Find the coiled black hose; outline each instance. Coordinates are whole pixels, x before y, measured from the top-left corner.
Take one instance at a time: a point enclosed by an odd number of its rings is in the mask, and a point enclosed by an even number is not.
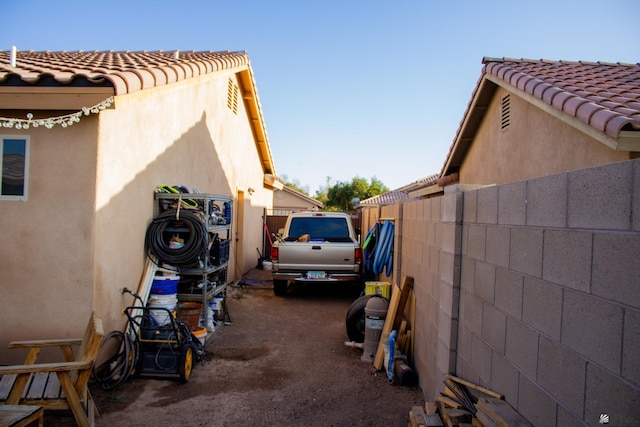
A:
[[[202,219],[188,209],[172,209],[166,211],[154,218],[148,227],[145,238],[145,248],[148,255],[155,255],[159,263],[166,263],[181,268],[185,268],[197,266],[200,259],[205,257],[208,249],[208,234],[206,225]],[[184,241],[184,246],[178,247],[171,244],[171,233],[186,237]]]
[[[115,353],[110,356],[102,364],[93,366],[92,377],[104,390],[111,390],[128,379],[133,374],[139,355],[139,348],[137,343],[131,333],[125,333],[118,331],[112,331],[104,337],[100,348],[106,351],[115,349]]]

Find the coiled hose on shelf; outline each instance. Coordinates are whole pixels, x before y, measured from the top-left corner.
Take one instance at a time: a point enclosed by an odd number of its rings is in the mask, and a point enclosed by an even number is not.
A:
[[[148,255],[155,255],[160,263],[165,263],[182,268],[197,266],[200,259],[205,256],[208,248],[208,234],[206,225],[202,219],[188,209],[171,209],[162,213],[153,219],[147,230],[145,238],[145,248]],[[176,230],[180,230],[180,236],[187,236],[182,245],[177,245],[168,238],[169,233],[177,234]]]

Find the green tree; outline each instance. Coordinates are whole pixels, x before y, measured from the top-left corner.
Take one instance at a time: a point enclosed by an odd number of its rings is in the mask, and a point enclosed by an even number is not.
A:
[[[325,205],[325,210],[351,212],[354,210],[354,199],[362,200],[390,191],[384,184],[375,177],[371,178],[370,182],[363,178],[355,176],[350,182],[338,182],[331,186],[328,185],[326,193],[326,201],[322,201]]]
[[[284,185],[288,187],[306,195],[309,196],[309,187],[307,186],[303,186],[298,179],[294,179],[290,181],[286,175],[285,175],[281,178],[285,181]]]

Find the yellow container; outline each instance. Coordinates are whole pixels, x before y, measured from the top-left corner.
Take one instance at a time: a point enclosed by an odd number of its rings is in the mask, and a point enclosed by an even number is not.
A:
[[[369,281],[365,283],[366,287],[365,288],[365,295],[378,295],[388,299],[390,299],[390,283],[386,282],[377,282]]]

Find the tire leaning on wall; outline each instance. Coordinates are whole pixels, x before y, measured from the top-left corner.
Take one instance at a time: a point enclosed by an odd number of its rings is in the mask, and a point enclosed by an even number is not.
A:
[[[355,300],[351,305],[346,314],[346,330],[349,340],[358,343],[363,343],[365,338],[365,322],[366,318],[365,311],[365,307],[368,302],[375,295],[364,295]]]

